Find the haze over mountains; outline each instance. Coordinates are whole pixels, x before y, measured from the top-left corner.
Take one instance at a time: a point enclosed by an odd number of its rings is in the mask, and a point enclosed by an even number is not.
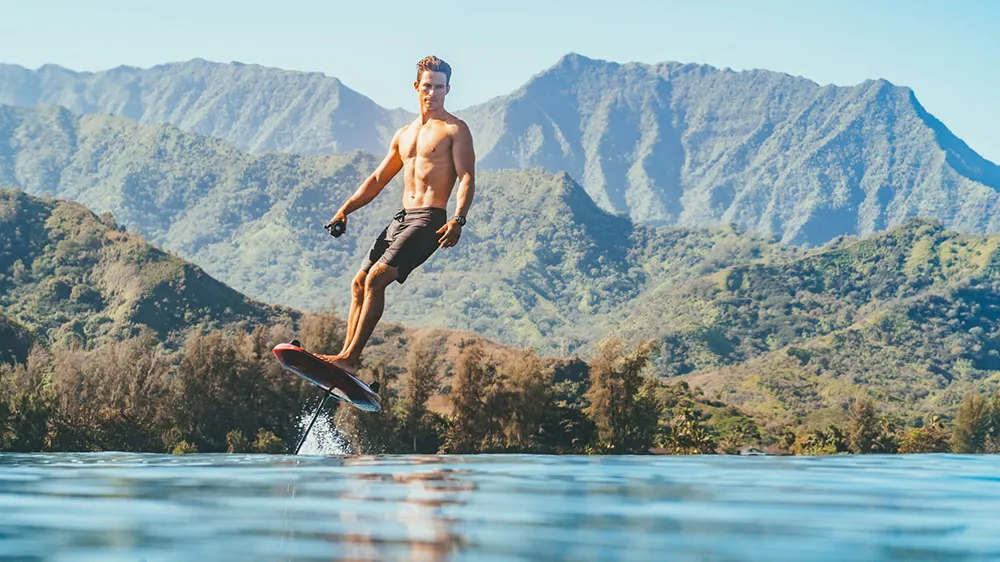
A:
[[[184,130],[219,137],[244,150],[316,154],[359,150],[383,154],[394,131],[413,116],[401,110],[389,111],[346,86],[338,79],[319,73],[292,72],[241,63],[221,64],[195,59],[185,62],[159,65],[149,69],[122,66],[98,73],[76,72],[54,65],[46,65],[34,71],[15,65],[0,65],[0,103],[25,106],[48,104],[63,106],[78,114],[100,113],[124,116],[144,124],[172,124]]]
[[[515,92],[458,112],[474,130],[480,170],[540,167],[554,173],[565,171],[605,210],[626,214],[642,224],[699,227],[729,223],[798,244],[819,245],[842,234],[867,234],[898,225],[910,216],[933,216],[960,232],[1000,231],[997,204],[1000,168],[979,156],[920,106],[913,91],[877,79],[852,87],[820,86],[806,79],[768,71],[734,72],[697,64],[618,64],[571,54],[537,75]],[[216,136],[252,152],[275,150],[304,154],[361,150],[381,156],[393,130],[413,116],[401,110],[386,110],[331,77],[238,64],[219,64],[198,60],[143,69],[122,67],[99,73],[75,73],[50,65],[34,71],[0,64],[0,103],[23,105],[54,102],[78,113],[116,113],[144,123],[172,123],[182,129]]]

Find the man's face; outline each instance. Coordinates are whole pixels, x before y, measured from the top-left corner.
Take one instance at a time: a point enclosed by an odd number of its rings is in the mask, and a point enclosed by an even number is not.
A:
[[[446,84],[447,79],[446,74],[442,72],[423,71],[420,76],[419,80],[414,83],[415,89],[417,90],[421,106],[424,110],[436,110],[443,107],[444,100],[451,87]]]

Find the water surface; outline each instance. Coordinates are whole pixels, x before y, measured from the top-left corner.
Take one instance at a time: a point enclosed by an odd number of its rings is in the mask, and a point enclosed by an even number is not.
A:
[[[0,454],[0,557],[30,560],[328,560],[333,559],[426,560],[1000,560],[1000,457],[947,455],[803,457],[721,457],[390,456],[386,457],[226,455],[149,455],[102,453],[98,454]]]

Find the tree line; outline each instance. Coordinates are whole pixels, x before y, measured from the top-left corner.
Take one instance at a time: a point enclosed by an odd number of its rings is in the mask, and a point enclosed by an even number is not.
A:
[[[591,359],[545,359],[528,350],[489,353],[479,340],[464,340],[455,362],[446,362],[431,338],[418,335],[410,341],[403,365],[377,359],[363,369],[362,379],[380,381],[383,412],[370,414],[347,405],[338,405],[331,421],[354,453],[492,453],[511,452],[564,454],[735,453],[747,447],[767,445],[795,454],[956,452],[971,453],[1000,451],[1000,392],[988,398],[978,394],[968,394],[948,428],[942,417],[932,416],[915,427],[906,427],[898,418],[882,413],[870,398],[862,397],[850,404],[845,424],[818,429],[795,428],[775,437],[763,436],[755,420],[731,406],[711,400],[683,382],[655,377],[651,365],[657,347],[649,341],[632,346],[621,340],[605,340]],[[290,327],[279,325],[248,330],[193,330],[179,351],[167,350],[151,331],[88,351],[77,345],[34,346],[25,362],[0,365],[0,451],[238,452],[286,453],[301,436],[303,414],[318,406],[322,392],[282,369],[270,351],[276,343],[293,339]],[[295,335],[307,349],[329,352],[340,347],[344,324],[332,312],[305,315]]]
[[[851,402],[845,425],[831,424],[825,428],[784,434],[783,444],[790,453],[811,455],[844,453],[869,454],[957,453],[961,454],[1000,453],[1000,390],[988,397],[973,391],[964,396],[956,415],[948,427],[941,415],[930,415],[918,421],[916,427],[905,427],[900,417],[878,411],[878,406],[870,397],[860,397]]]

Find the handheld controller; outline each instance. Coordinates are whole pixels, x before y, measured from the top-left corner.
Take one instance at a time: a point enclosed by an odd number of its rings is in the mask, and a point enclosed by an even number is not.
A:
[[[341,220],[337,220],[339,221],[329,223],[323,226],[325,229],[329,230],[330,234],[335,237],[338,237],[345,233],[346,227],[345,221]]]

